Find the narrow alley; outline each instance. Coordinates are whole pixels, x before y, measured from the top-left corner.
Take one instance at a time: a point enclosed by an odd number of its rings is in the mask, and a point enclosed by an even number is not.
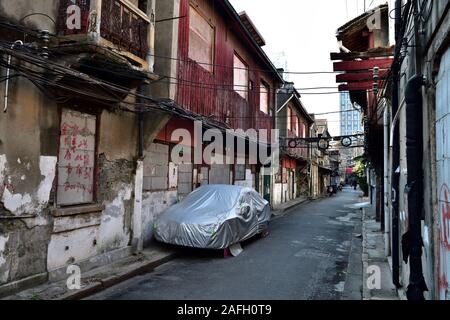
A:
[[[450,300],[450,83],[450,0],[319,0],[313,1],[205,0],[0,0],[0,259],[0,300],[143,300],[147,301],[186,300],[295,300]]]
[[[346,187],[342,192],[333,197],[307,203],[289,211],[283,216],[272,221],[270,227],[271,232],[268,237],[251,239],[243,245],[244,252],[236,258],[223,259],[220,252],[186,249],[184,256],[158,268],[153,272],[132,279],[91,297],[91,299],[127,299],[198,300],[211,299],[216,300],[263,299],[300,299],[329,300],[348,299],[357,300],[362,298],[361,239],[357,238],[361,231],[361,210],[353,210],[346,207],[359,201],[361,193]]]

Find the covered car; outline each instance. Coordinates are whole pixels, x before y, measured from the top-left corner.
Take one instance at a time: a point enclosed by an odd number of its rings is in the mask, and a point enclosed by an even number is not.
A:
[[[157,218],[154,227],[156,240],[165,243],[196,248],[215,249],[224,249],[261,233],[267,229],[271,217],[270,204],[251,188],[229,185],[207,185],[195,190],[183,200],[166,211]]]

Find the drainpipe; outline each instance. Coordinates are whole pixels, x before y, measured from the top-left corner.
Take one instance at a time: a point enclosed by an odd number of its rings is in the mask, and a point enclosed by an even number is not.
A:
[[[399,203],[398,199],[399,189],[399,175],[397,172],[400,162],[399,129],[396,125],[396,119],[393,119],[390,137],[391,141],[389,146],[391,161],[390,183],[392,194],[390,204],[391,208],[392,224],[392,280],[397,289],[402,287],[400,281],[400,257],[399,252],[400,248],[399,239]],[[393,80],[392,91],[392,115],[398,116],[399,110],[399,78],[400,66],[398,60],[394,62],[392,69]],[[396,47],[395,49],[396,53],[400,52],[401,47],[401,43],[400,35],[402,27],[402,0],[396,0],[395,5],[395,19]]]
[[[389,168],[389,136],[388,138],[389,132],[389,117],[390,119],[389,110],[389,106],[386,102],[386,106],[384,114],[384,189],[383,187],[384,193],[384,229],[385,251],[385,255],[389,257],[391,253],[390,240],[390,222],[391,216],[389,208]]]
[[[6,71],[5,93],[4,96],[4,105],[3,112],[6,113],[8,108],[9,91],[9,87],[11,70],[9,66],[11,65],[12,57],[10,54],[8,57],[8,67]],[[16,40],[11,46],[12,51],[17,45],[19,45],[23,46],[24,42],[20,40]]]
[[[422,253],[423,241],[421,233],[423,202],[423,138],[422,111],[423,103],[421,90],[425,83],[423,75],[416,75],[408,81],[405,92],[407,130],[406,135],[407,161],[407,170],[408,174],[406,187],[408,208],[409,226],[408,232],[403,237],[402,242],[405,264],[408,260],[409,255],[410,267],[410,275],[407,293],[408,300],[424,300],[423,292],[428,291],[423,274],[422,265]]]

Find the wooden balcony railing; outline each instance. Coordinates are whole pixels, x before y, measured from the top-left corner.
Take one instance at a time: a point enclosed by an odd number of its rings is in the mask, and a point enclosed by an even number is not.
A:
[[[147,15],[132,4],[126,0],[61,0],[60,4],[58,22],[58,34],[66,36],[87,34],[96,32],[100,34],[100,37],[110,42],[122,50],[127,51],[140,58],[145,60],[149,51],[149,46],[148,37],[150,21]],[[68,15],[67,10],[72,5],[76,5],[80,8],[81,18],[81,28],[77,29],[69,28],[66,22],[71,19]]]

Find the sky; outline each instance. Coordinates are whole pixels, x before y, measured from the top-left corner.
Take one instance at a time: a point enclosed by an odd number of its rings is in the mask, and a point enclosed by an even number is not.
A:
[[[266,41],[266,46],[262,47],[272,60],[276,60],[279,52],[284,52],[287,62],[287,71],[295,72],[316,71],[333,71],[333,64],[330,58],[330,52],[339,52],[336,36],[336,30],[350,20],[364,12],[364,1],[367,9],[386,2],[386,0],[281,0],[274,1],[268,0],[230,0],[237,12],[246,11]],[[299,90],[302,95],[302,101],[309,113],[318,113],[339,111],[339,94],[325,95],[319,95],[305,94],[316,91]],[[289,81],[295,82],[295,88],[332,87],[336,89],[320,89],[315,92],[337,92],[337,88],[335,74],[322,74],[318,75],[289,75]],[[339,113],[328,115],[318,115],[317,118],[325,118],[329,120],[329,130],[332,135],[340,135]]]

